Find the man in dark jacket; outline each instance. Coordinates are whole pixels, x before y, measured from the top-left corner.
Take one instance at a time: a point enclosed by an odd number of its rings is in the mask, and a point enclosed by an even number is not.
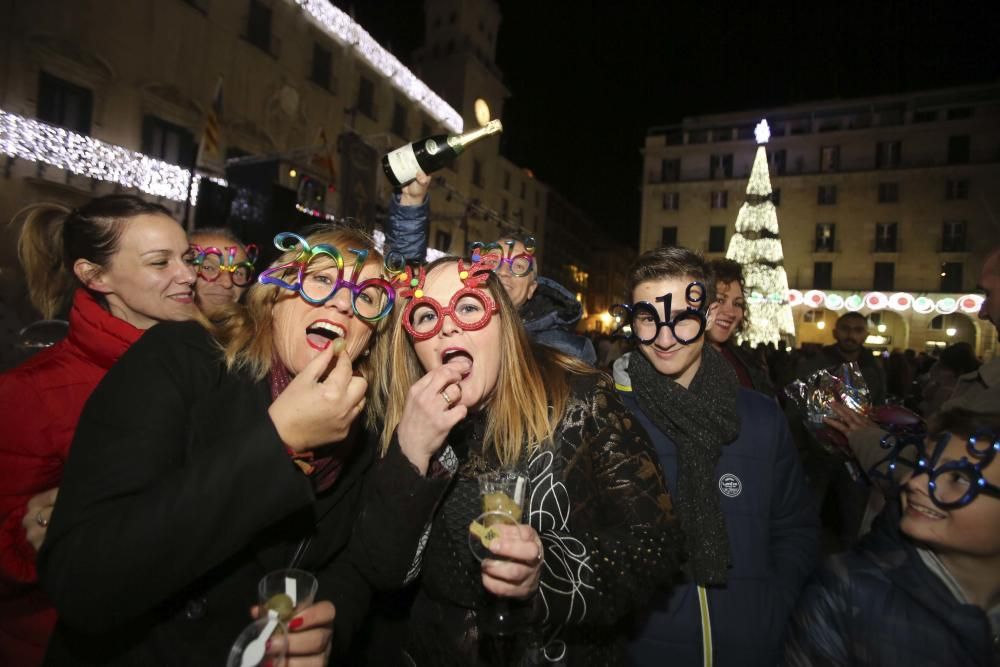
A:
[[[732,368],[712,346],[704,344],[703,331],[713,323],[716,309],[703,258],[685,248],[661,248],[642,255],[629,270],[628,290],[632,303],[631,332],[639,340],[638,350],[619,359],[614,366],[614,379],[624,401],[653,442],[673,496],[674,508],[685,533],[686,580],[654,597],[654,603],[639,617],[630,651],[633,665],[726,666],[774,666],[779,658],[783,634],[799,591],[817,562],[816,518],[808,489],[781,410],[773,400],[740,385]]]
[[[850,547],[855,541],[861,531],[870,490],[863,480],[852,479],[843,456],[829,453],[806,428],[803,414],[792,401],[787,401],[786,411],[795,441],[818,508],[822,508],[825,502],[832,502],[831,520],[827,521],[827,554]],[[856,362],[868,387],[873,406],[885,403],[886,380],[884,372],[864,345],[868,332],[868,320],[858,312],[848,312],[838,318],[833,333],[836,343],[823,348],[817,355],[801,360],[796,369],[796,378],[803,380],[819,370],[839,367],[843,363]]]
[[[538,260],[534,258],[530,272],[525,275],[513,275],[509,263],[502,263],[497,272],[501,282],[521,316],[526,332],[536,342],[556,349],[568,355],[576,357],[592,366],[596,364],[596,352],[590,339],[573,333],[573,329],[582,316],[583,308],[573,294],[553,280],[539,276]],[[501,246],[506,250],[510,242],[509,253],[512,258],[526,252],[525,237],[511,236],[500,240]]]

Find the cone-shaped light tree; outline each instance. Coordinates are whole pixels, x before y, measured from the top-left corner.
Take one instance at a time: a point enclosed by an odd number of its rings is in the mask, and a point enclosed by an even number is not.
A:
[[[775,207],[771,197],[772,193],[765,147],[769,137],[769,129],[765,119],[754,128],[758,146],[746,193],[747,197],[739,211],[736,223],[736,230],[730,241],[726,257],[742,264],[745,281],[745,294],[748,306],[746,314],[748,321],[739,342],[747,341],[753,347],[763,344],[778,342],[782,335],[794,336],[795,332],[791,308],[787,301],[788,281],[783,265],[783,253]]]

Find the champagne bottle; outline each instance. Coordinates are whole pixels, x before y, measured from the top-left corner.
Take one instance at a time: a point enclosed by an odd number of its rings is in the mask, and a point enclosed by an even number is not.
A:
[[[415,179],[418,171],[428,174],[432,173],[445,166],[457,157],[469,145],[485,137],[502,132],[502,123],[498,120],[492,120],[485,126],[463,134],[455,135],[435,135],[406,145],[383,156],[382,161],[383,169],[389,181],[397,188],[404,186]]]

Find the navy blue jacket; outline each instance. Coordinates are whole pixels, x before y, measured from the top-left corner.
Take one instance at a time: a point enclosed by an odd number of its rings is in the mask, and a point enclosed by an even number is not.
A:
[[[571,292],[551,279],[538,276],[535,294],[519,309],[523,324],[529,337],[536,342],[577,358],[592,366],[596,365],[596,352],[590,338],[573,333],[573,329],[582,316],[583,308]]]
[[[725,447],[715,470],[733,559],[726,586],[707,588],[708,625],[711,629],[712,658],[714,666],[773,666],[779,661],[785,628],[800,591],[818,561],[818,525],[812,499],[782,412],[774,401],[754,391],[740,387],[737,403],[742,428],[737,439]],[[655,596],[650,609],[638,619],[635,635],[629,647],[633,665],[701,666],[704,656],[698,586],[687,581]],[[650,435],[659,457],[669,487],[676,498],[678,470],[676,444],[644,415],[621,372],[626,362],[616,364],[615,381],[624,401]]]
[[[425,197],[424,203],[416,206],[403,206],[400,202],[400,196],[397,192],[390,195],[389,216],[385,224],[385,242],[391,250],[401,253],[408,262],[424,262],[427,248],[427,230],[429,218],[429,197]]]
[[[1000,665],[1000,636],[993,638],[987,614],[979,607],[959,602],[940,579],[926,566],[914,547],[899,531],[899,511],[890,503],[871,531],[854,550],[831,557],[823,568],[804,590],[794,614],[786,645],[785,664],[795,667],[855,665],[895,667],[926,665],[984,667]]]

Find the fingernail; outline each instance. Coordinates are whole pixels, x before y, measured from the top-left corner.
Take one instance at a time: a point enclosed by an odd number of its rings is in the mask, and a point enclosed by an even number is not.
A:
[[[338,338],[331,343],[332,350],[335,354],[339,354],[343,351],[346,346],[346,341],[342,338]]]
[[[294,619],[288,624],[289,630],[296,630],[304,624],[304,620],[300,617]]]

